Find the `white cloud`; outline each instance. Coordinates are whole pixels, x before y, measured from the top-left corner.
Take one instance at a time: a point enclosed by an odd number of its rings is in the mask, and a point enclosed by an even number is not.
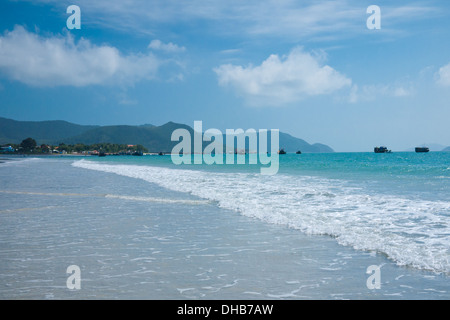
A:
[[[411,86],[397,85],[364,85],[360,87],[356,84],[351,87],[349,98],[349,102],[354,103],[365,101],[373,101],[380,97],[407,97],[413,95],[414,91]]]
[[[242,49],[225,49],[227,50],[222,50],[219,52],[220,54],[229,55],[236,54],[242,52]]]
[[[97,46],[86,40],[82,39],[76,43],[70,35],[45,38],[33,33],[29,32],[20,26],[16,26],[13,31],[8,32],[0,38],[0,72],[5,74],[10,78],[28,85],[40,87],[69,86],[81,87],[91,85],[115,84],[128,85],[144,79],[154,79],[159,68],[164,62],[150,53],[146,54],[132,54],[124,57],[117,48],[105,45]]]
[[[160,41],[160,40],[154,39],[156,40],[152,40],[148,47],[149,49],[156,50],[164,51],[170,53],[178,53],[183,52],[187,49],[185,47],[181,47],[177,45],[170,42],[171,43],[166,44]]]
[[[312,55],[303,51],[302,48],[295,48],[286,56],[280,57],[277,55],[272,55],[259,66],[250,66],[246,67],[227,64],[214,69],[218,77],[220,86],[230,86],[246,99],[249,104],[254,105],[269,105],[276,106],[299,101],[308,96],[323,95],[330,94],[342,88],[351,86],[352,81],[348,78],[327,65],[322,65],[320,57]]]
[[[409,90],[403,87],[398,87],[393,89],[393,96],[398,97],[403,97],[410,96],[412,94],[411,90]]]
[[[438,73],[438,81],[437,79],[438,84],[439,84],[443,86],[450,86],[450,63],[445,66],[441,67]]]

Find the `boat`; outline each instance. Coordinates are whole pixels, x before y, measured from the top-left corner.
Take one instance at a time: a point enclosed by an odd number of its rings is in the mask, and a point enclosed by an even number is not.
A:
[[[101,152],[97,155],[100,157],[106,157],[106,153],[105,152]]]
[[[283,149],[279,150],[278,154],[283,155],[287,154],[285,153],[287,152]]]
[[[416,153],[426,153],[430,152],[430,149],[427,147],[416,147],[415,150]]]
[[[299,155],[303,153],[301,151],[297,151],[297,152],[295,153]]]
[[[135,152],[131,154],[134,156],[143,156],[143,152],[139,151],[135,151]]]
[[[380,147],[375,147],[374,150],[375,153],[392,153],[392,151],[387,148],[388,147],[382,146]]]

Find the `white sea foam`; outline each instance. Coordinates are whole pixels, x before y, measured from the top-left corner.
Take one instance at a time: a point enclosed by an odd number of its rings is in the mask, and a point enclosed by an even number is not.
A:
[[[173,199],[168,199],[151,197],[133,196],[124,195],[106,194],[91,194],[69,193],[50,193],[36,192],[16,191],[0,190],[0,193],[22,195],[47,196],[70,197],[103,197],[113,199],[119,199],[133,201],[151,202],[158,203],[184,204],[187,205],[204,205],[210,202],[206,200],[195,200]]]
[[[16,157],[8,158],[8,156],[6,155],[1,155],[0,157],[4,157],[5,159],[1,161],[0,165],[4,167],[9,166],[17,166],[26,165],[27,163],[34,162],[41,162],[45,160],[41,158],[27,157]]]
[[[107,172],[144,180],[175,191],[184,192],[215,202],[222,208],[234,210],[246,216],[256,218],[269,223],[284,225],[310,234],[334,236],[340,244],[354,247],[356,249],[382,252],[399,264],[442,273],[450,273],[449,253],[450,241],[450,201],[438,201],[415,200],[393,196],[375,194],[367,194],[361,189],[350,187],[343,181],[313,177],[280,175],[274,176],[264,176],[252,173],[216,173],[193,170],[185,170],[133,165],[110,165],[82,160],[74,163],[75,167]]]

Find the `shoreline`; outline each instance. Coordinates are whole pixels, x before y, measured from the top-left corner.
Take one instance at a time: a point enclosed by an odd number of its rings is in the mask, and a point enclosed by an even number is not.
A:
[[[220,207],[214,202],[192,203],[200,198],[190,194],[169,190],[144,180],[103,172],[74,167],[71,161],[52,161],[48,160],[2,171],[3,177],[30,176],[34,179],[13,181],[5,189],[25,192],[13,194],[0,194],[0,199],[9,205],[0,213],[0,241],[8,244],[9,250],[0,250],[0,297],[8,298],[55,299],[94,299],[100,297],[115,299],[250,299],[287,300],[328,299],[448,299],[449,277],[409,267],[401,267],[381,253],[358,250],[338,244],[333,237],[324,235],[309,235],[283,225],[272,224]],[[67,277],[65,270],[69,265],[79,265],[85,280],[79,292],[71,292],[65,288]],[[369,290],[365,284],[368,279],[367,268],[374,265],[381,266],[381,290]],[[154,202],[154,199],[167,199],[165,203]],[[30,246],[21,239],[25,239],[35,245]],[[31,280],[35,283],[34,288],[28,285]],[[434,288],[426,293],[425,288]],[[54,185],[61,186],[55,191]],[[22,219],[29,216],[35,219]]]
[[[38,154],[13,154],[5,153],[0,155],[0,157],[10,157],[4,159],[16,158],[37,157],[48,158],[71,157],[89,158],[91,157],[95,158],[99,158],[99,155],[95,154]],[[300,156],[311,155],[324,155],[328,154],[343,155],[348,154],[352,155],[357,154],[375,154],[374,152],[368,151],[364,151],[362,152],[358,151],[354,152],[348,151],[342,151],[344,152],[323,153],[305,152],[300,155],[295,152],[287,152],[286,155]],[[150,152],[148,153],[144,153],[140,156],[179,156],[179,154],[174,154],[167,152],[162,154],[159,152]],[[424,153],[418,153],[414,151],[396,151],[389,154],[416,154],[421,155]],[[129,154],[107,154],[104,156],[111,157],[129,157],[131,156],[136,157],[135,155]],[[430,151],[429,154],[444,153],[450,153],[450,151]],[[203,153],[192,153],[188,155],[194,156],[197,155],[210,155]],[[245,155],[258,155],[258,153],[245,153]],[[224,153],[221,155],[225,156],[234,153]],[[239,153],[239,155],[244,155],[244,153]],[[283,155],[280,155],[280,158],[283,158]]]

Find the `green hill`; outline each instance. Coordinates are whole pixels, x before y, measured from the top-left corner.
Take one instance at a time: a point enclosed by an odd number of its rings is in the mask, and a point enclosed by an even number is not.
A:
[[[64,142],[68,144],[73,144],[80,143],[88,145],[99,143],[132,144],[135,145],[140,144],[147,148],[151,152],[170,152],[172,149],[178,142],[171,142],[171,136],[173,131],[179,128],[183,128],[189,130],[192,135],[193,130],[188,126],[171,122],[159,127],[150,125],[138,126],[127,126],[123,125],[117,126],[107,126],[95,128],[87,131],[79,135],[65,139]]]
[[[5,144],[9,143],[18,144],[26,138],[30,137],[36,140],[38,144],[46,144],[59,145],[60,143],[71,144],[79,144],[91,145],[99,143],[142,145],[151,152],[170,152],[178,142],[171,142],[171,136],[174,130],[179,129],[187,129],[191,134],[193,144],[193,130],[190,126],[169,122],[161,126],[156,126],[149,124],[138,126],[119,125],[113,126],[87,126],[79,125],[63,121],[44,121],[40,122],[18,121],[2,118],[0,118],[0,144]],[[295,152],[299,150],[305,153],[335,152],[329,147],[322,144],[314,144],[312,145],[301,139],[296,138],[288,134],[280,132],[280,147],[289,152]],[[209,143],[204,142],[204,147]]]
[[[59,141],[63,142],[65,139],[77,135],[97,127],[95,126],[85,126],[74,124],[64,121],[43,121],[39,122],[25,121],[19,121],[3,118],[0,117],[0,144],[5,144],[9,143],[18,144],[23,140],[29,137],[34,138],[40,144],[50,144]]]

